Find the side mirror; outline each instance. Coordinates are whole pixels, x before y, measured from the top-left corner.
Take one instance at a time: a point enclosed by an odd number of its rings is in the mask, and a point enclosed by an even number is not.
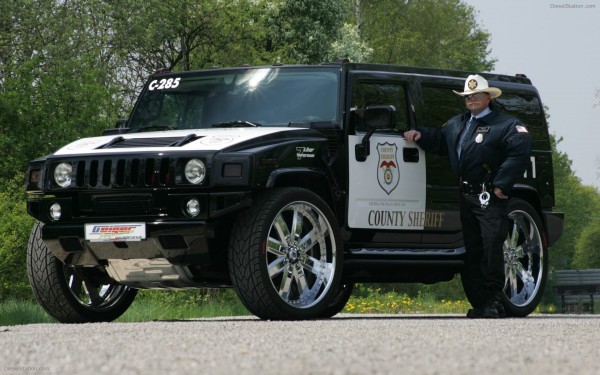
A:
[[[357,161],[364,162],[370,154],[370,143],[369,141],[373,133],[377,130],[393,129],[395,125],[395,107],[390,105],[385,106],[371,106],[366,108],[364,112],[364,118],[365,124],[369,129],[368,131],[362,140],[361,144],[355,146],[355,156]]]
[[[128,121],[128,119],[126,118],[124,119],[118,119],[115,124],[115,128],[125,128]]]
[[[364,112],[365,124],[368,128],[373,129],[393,129],[395,125],[395,114],[396,110],[394,106],[388,105],[383,106],[370,106],[366,108]]]
[[[118,119],[115,124],[115,127],[111,129],[105,129],[102,134],[103,135],[109,135],[122,134],[127,133],[130,129],[126,127],[128,120],[129,119]]]

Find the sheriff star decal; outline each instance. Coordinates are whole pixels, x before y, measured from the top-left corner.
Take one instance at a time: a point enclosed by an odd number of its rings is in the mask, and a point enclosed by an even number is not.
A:
[[[385,143],[378,143],[377,148],[379,155],[377,178],[378,178],[378,182],[381,187],[388,195],[398,186],[399,180],[399,173],[397,157],[397,144]]]

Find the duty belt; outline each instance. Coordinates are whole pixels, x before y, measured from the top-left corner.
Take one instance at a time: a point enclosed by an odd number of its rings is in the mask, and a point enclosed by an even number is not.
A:
[[[484,191],[483,187],[483,183],[470,183],[467,181],[461,181],[460,185],[460,189],[463,194],[468,195],[478,195],[482,193]],[[486,189],[484,189],[490,193],[493,191],[493,187],[489,184],[486,184]]]

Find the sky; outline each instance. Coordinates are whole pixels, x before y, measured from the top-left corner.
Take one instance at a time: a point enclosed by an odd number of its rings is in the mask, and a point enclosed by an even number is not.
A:
[[[496,0],[462,0],[476,9],[479,26],[491,34],[490,57],[497,59],[493,72],[511,75],[522,73],[527,75],[540,93],[542,101],[548,108],[550,132],[563,140],[558,146],[559,151],[566,153],[573,163],[572,168],[584,185],[590,185],[600,188],[600,94],[596,94],[600,88],[600,0]]]

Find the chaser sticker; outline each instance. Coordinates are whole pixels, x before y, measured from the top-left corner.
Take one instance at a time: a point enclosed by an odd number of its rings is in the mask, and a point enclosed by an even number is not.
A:
[[[103,242],[126,241],[140,241],[146,238],[146,231],[144,223],[127,223],[123,224],[85,224],[85,239],[91,242]]]
[[[300,160],[306,158],[313,158],[315,157],[314,148],[304,146],[306,147],[296,147],[296,152],[297,160]]]
[[[399,180],[399,173],[397,157],[397,144],[385,143],[379,143],[377,146],[377,150],[379,154],[378,169],[377,177],[380,186],[388,195],[398,186]]]
[[[150,91],[168,89],[173,89],[179,86],[180,81],[181,77],[176,77],[178,78],[165,78],[158,80],[154,80],[149,83],[148,88]]]

